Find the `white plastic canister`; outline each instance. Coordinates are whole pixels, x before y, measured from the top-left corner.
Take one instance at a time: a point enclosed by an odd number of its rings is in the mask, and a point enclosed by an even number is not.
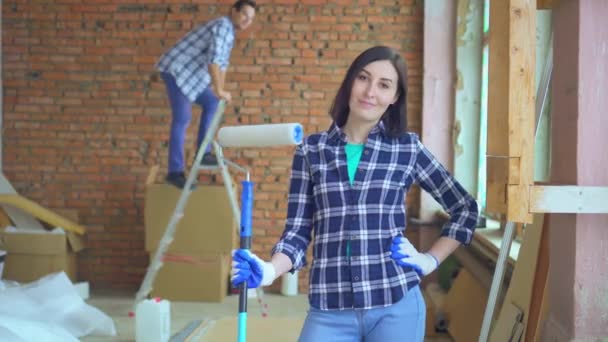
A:
[[[167,342],[170,338],[170,302],[159,298],[142,300],[137,306],[135,314],[136,326],[136,342]]]
[[[285,296],[294,296],[298,294],[298,273],[296,270],[293,274],[290,272],[284,273],[282,276],[282,280],[281,293]]]

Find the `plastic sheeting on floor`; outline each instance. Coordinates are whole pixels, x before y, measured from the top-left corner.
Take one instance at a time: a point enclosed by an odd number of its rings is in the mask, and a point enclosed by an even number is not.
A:
[[[9,286],[3,289],[0,282],[0,341],[13,342],[29,341],[64,342],[77,341],[81,337],[91,335],[116,336],[116,329],[114,323],[110,317],[96,308],[85,303],[65,273],[61,272],[46,276],[34,282],[19,286]]]

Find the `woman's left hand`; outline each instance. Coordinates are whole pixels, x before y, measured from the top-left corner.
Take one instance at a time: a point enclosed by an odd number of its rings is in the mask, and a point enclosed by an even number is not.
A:
[[[393,240],[391,248],[391,256],[400,266],[413,268],[420,276],[425,276],[433,272],[438,267],[439,263],[436,257],[429,253],[419,253],[414,246],[410,243],[408,239],[402,236],[396,236]]]

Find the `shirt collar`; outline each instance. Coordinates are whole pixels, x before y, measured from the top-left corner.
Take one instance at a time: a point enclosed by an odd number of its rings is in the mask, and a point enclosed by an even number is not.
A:
[[[342,142],[346,142],[346,135],[338,125],[333,121],[328,131],[328,139],[335,141],[341,140]],[[378,124],[373,127],[369,134],[368,140],[369,139],[375,140],[378,135],[385,136],[386,132],[386,129],[383,121],[379,121]]]
[[[232,28],[233,34],[236,30],[236,28],[233,22],[232,23],[232,19],[231,16],[225,16],[223,17],[227,19],[226,20],[230,23],[230,27]]]

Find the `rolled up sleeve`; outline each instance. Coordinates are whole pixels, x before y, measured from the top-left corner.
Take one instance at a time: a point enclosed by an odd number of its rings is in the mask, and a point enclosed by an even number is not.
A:
[[[282,253],[286,255],[291,259],[293,266],[291,272],[297,271],[306,265],[306,251],[311,241],[313,209],[313,191],[312,180],[303,145],[298,145],[296,149],[293,160],[291,174],[288,201],[288,207],[285,228],[283,233],[279,241],[272,250],[272,254],[278,253]]]
[[[422,188],[426,191],[447,211],[450,216],[450,221],[443,226],[441,235],[454,239],[465,245],[469,245],[471,243],[474,231],[477,224],[479,214],[477,202],[426,148],[415,135],[416,151],[416,179]]]
[[[211,63],[219,65],[221,69],[225,71],[228,67],[233,40],[234,39],[232,29],[223,21],[219,21],[211,28],[212,34],[213,32],[210,46],[211,56]]]

